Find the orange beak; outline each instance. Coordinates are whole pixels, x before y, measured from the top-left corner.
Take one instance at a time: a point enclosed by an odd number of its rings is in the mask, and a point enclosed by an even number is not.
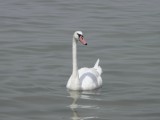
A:
[[[87,45],[87,43],[85,39],[84,40],[83,36],[80,36],[79,41],[80,39],[80,41],[83,45]]]

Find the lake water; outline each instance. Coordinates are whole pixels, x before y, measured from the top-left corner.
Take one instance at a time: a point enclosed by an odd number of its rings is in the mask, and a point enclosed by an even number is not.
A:
[[[0,3],[0,119],[5,120],[88,120],[160,120],[160,6],[160,0],[83,0],[1,0]],[[72,36],[75,30],[83,30],[84,36],[88,43],[88,47],[78,44],[78,59],[79,67],[92,67],[98,58],[100,58],[100,64],[103,69],[103,87],[95,91],[82,91],[84,92],[68,91],[65,87],[72,70],[72,59],[71,50]]]

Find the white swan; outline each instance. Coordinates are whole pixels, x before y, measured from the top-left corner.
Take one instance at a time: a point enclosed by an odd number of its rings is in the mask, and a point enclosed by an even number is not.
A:
[[[85,67],[78,70],[77,61],[77,42],[80,41],[83,45],[87,45],[87,43],[85,39],[83,37],[83,33],[81,31],[77,31],[73,34],[72,49],[72,56],[73,68],[72,73],[70,77],[66,86],[68,89],[73,90],[91,90],[96,89],[102,86],[102,80],[101,76],[102,70],[100,66],[99,65],[99,58],[93,68],[87,68]]]

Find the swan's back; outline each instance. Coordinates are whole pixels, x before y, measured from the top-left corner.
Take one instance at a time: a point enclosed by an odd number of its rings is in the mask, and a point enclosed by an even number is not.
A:
[[[80,68],[78,72],[79,74],[80,88],[80,89],[85,90],[92,90],[98,88],[102,86],[102,79],[99,72],[94,68],[81,68],[81,70]]]

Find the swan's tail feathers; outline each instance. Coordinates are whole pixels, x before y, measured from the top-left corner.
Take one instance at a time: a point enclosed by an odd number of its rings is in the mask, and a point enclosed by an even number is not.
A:
[[[94,68],[97,68],[99,65],[99,61],[101,60],[97,59],[96,64],[95,62]]]
[[[98,59],[94,66],[94,70],[95,68],[100,75],[102,74],[102,69],[99,65],[99,61],[101,60]]]

